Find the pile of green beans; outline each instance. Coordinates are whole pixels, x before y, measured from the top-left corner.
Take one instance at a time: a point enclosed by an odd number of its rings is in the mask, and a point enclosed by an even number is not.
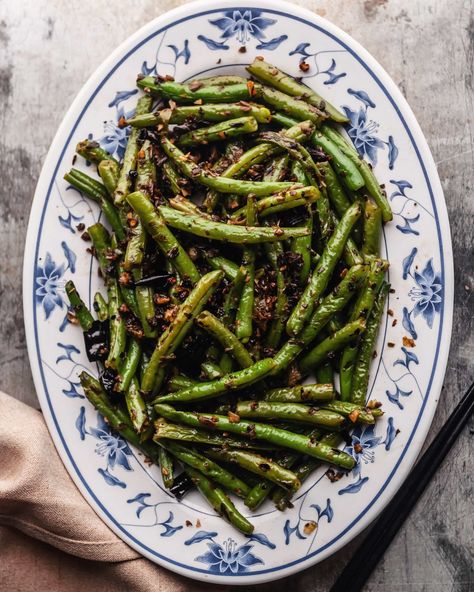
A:
[[[83,329],[89,360],[100,363],[99,379],[84,371],[79,377],[86,397],[112,427],[160,468],[164,486],[172,490],[176,476],[198,490],[215,511],[246,535],[254,531],[247,512],[231,498],[241,498],[248,510],[254,510],[269,497],[280,511],[291,506],[291,497],[315,468],[326,462],[343,472],[352,470],[356,459],[339,446],[355,423],[374,424],[383,413],[378,402],[367,400],[371,361],[390,286],[384,278],[389,265],[380,254],[382,226],[391,219],[390,205],[370,166],[361,158],[339,127],[347,122],[343,113],[305,85],[258,57],[247,69],[252,78],[221,76],[181,83],[168,78],[138,76],[137,86],[142,90],[134,116],[119,124],[127,127],[128,142],[121,162],[91,139],[78,143],[77,153],[96,167],[97,175],[92,177],[80,163],[64,176],[68,183],[100,206],[105,219],[87,228],[83,238],[90,241],[104,287],[86,306],[71,279],[66,283],[70,321]]]

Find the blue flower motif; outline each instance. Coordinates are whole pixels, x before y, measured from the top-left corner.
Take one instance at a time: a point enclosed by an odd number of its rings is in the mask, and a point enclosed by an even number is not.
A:
[[[207,544],[209,550],[195,559],[197,561],[208,564],[209,571],[212,573],[224,574],[229,573],[236,574],[248,572],[250,566],[258,564],[263,564],[263,561],[252,553],[253,545],[249,544],[245,544],[237,547],[237,543],[231,537],[221,545],[215,542],[211,542]]]
[[[427,263],[424,269],[420,272],[415,271],[414,277],[417,287],[412,288],[409,293],[412,301],[415,301],[414,312],[415,316],[421,314],[426,321],[429,327],[432,328],[435,314],[440,311],[442,302],[442,283],[440,273],[435,273],[432,258]]]
[[[374,433],[375,425],[369,425],[367,426],[357,426],[351,435],[352,441],[350,445],[346,447],[346,452],[351,455],[352,455],[356,462],[356,466],[354,469],[354,474],[359,474],[362,460],[366,464],[374,462],[375,453],[373,449],[379,445],[381,441],[381,437],[376,437]]]
[[[113,468],[118,465],[128,471],[132,470],[127,457],[133,455],[126,441],[119,436],[111,433],[109,427],[105,422],[102,416],[98,414],[98,423],[97,428],[90,428],[90,434],[99,440],[95,450],[100,456],[106,456],[108,467]]]
[[[361,155],[368,158],[374,166],[377,162],[377,149],[384,148],[385,143],[374,135],[377,131],[379,127],[377,123],[371,120],[367,121],[367,114],[366,109],[362,108],[358,111],[354,111],[348,107],[343,108],[349,120],[347,131],[357,150]]]
[[[65,271],[64,265],[56,265],[50,253],[47,251],[43,266],[37,265],[35,281],[36,285],[35,295],[37,303],[41,304],[45,312],[46,321],[56,306],[62,308],[64,303],[59,291],[63,286],[63,282],[61,279]]]
[[[261,16],[261,11],[255,10],[246,10],[244,11],[234,10],[224,12],[224,17],[214,20],[208,21],[213,25],[217,27],[222,31],[221,38],[227,39],[236,36],[240,44],[244,44],[248,42],[252,36],[260,41],[265,38],[264,30],[268,27],[276,22],[276,20],[267,18]]]
[[[113,156],[117,155],[120,161],[123,157],[128,140],[128,138],[130,131],[128,127],[121,128],[114,121],[108,121],[104,126],[104,130],[105,134],[98,140],[101,147]]]

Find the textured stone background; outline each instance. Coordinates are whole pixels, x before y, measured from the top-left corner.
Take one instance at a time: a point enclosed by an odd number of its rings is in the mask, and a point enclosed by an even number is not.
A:
[[[87,78],[115,46],[146,22],[182,2],[165,0],[137,0],[123,1],[85,0],[76,3],[57,0],[4,0],[0,2],[0,266],[0,388],[36,407],[37,403],[28,363],[20,301],[23,246],[31,200],[46,152],[65,111]],[[454,249],[456,297],[452,345],[443,394],[430,436],[436,433],[474,376],[473,297],[474,283],[473,220],[473,136],[474,14],[472,0],[303,0],[299,3],[330,19],[357,39],[380,61],[402,90],[420,122],[437,163],[448,206]],[[474,590],[474,519],[472,462],[474,422],[467,428],[365,588],[368,592],[389,591],[418,592],[466,592]],[[320,592],[327,590],[363,535],[332,558],[288,580],[281,580],[259,589],[280,592],[291,586],[295,591]],[[203,590],[209,587],[179,578],[175,590]]]

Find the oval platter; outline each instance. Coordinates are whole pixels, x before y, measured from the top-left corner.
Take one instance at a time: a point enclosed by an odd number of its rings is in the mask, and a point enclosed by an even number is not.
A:
[[[427,143],[406,101],[385,71],[359,44],[327,20],[292,4],[259,0],[244,5],[225,0],[187,4],[150,22],[116,49],[85,84],[66,115],[51,146],[38,183],[31,213],[24,259],[24,311],[30,360],[36,389],[49,430],[65,466],[88,502],[118,536],[149,559],[188,577],[226,584],[253,584],[287,576],[313,565],[335,552],[367,526],[395,494],[419,454],[438,403],[449,350],[453,302],[453,266],[448,219],[440,182]],[[268,503],[253,517],[255,535],[243,536],[214,514],[194,492],[180,504],[163,488],[159,471],[112,432],[83,396],[77,376],[83,367],[97,374],[97,368],[87,362],[80,330],[68,323],[64,283],[71,277],[89,302],[100,284],[94,259],[87,253],[77,225],[97,222],[98,209],[62,179],[71,166],[77,141],[91,137],[119,159],[123,154],[127,131],[117,126],[119,118],[132,112],[137,98],[136,73],[171,75],[178,80],[219,73],[240,73],[259,54],[285,71],[299,77],[348,114],[346,130],[361,154],[372,163],[379,181],[384,184],[394,212],[394,220],[385,227],[383,253],[391,262],[389,277],[392,287],[372,369],[370,397],[382,401],[386,413],[376,426],[357,427],[345,449],[358,461],[353,471],[332,483],[322,469],[305,482],[290,510],[280,513]],[[298,68],[302,59],[311,67],[304,73]],[[74,165],[87,169],[86,162]]]

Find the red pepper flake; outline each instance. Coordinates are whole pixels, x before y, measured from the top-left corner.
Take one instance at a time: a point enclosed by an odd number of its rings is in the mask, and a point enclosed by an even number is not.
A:
[[[416,345],[414,340],[413,339],[406,336],[403,336],[403,344],[405,347],[409,347],[412,348]]]
[[[253,81],[249,80],[247,83],[248,93],[249,91],[250,96],[254,96],[256,94],[255,89],[255,85]]]
[[[358,418],[360,414],[360,412],[358,409],[354,409],[348,416],[351,422],[356,423]]]
[[[196,105],[202,105],[203,103],[203,99],[200,98],[200,99],[195,100],[194,103]]]
[[[238,51],[240,52],[238,53],[246,53],[246,51],[247,51],[245,46],[241,46]]]
[[[305,534],[308,535],[309,535],[315,531],[317,527],[317,523],[313,521],[310,521],[305,524],[303,528]]]
[[[121,128],[125,127],[127,126],[127,122],[125,118],[122,116],[121,116],[118,121],[118,127]]]
[[[191,91],[195,91],[199,89],[203,86],[203,83],[199,80],[194,80],[189,84],[189,88]]]
[[[240,421],[240,416],[237,414],[231,411],[229,411],[228,414],[228,418],[231,424],[232,423],[239,423]]]
[[[196,522],[196,528],[200,528],[201,527],[201,523],[200,519],[197,519]]]
[[[330,468],[326,473],[327,478],[332,482],[336,482],[340,480],[342,478],[343,474],[342,472],[336,472],[334,469]]]
[[[354,451],[356,454],[360,454],[363,450],[363,448],[361,444],[360,443],[356,443],[354,446]]]
[[[188,520],[187,521],[186,519],[185,524],[187,527],[191,527],[192,526],[192,522]]]
[[[264,57],[259,55],[260,56],[256,56],[255,59],[256,60],[260,61],[264,61]]]
[[[161,296],[157,294],[156,294],[154,298],[155,303],[158,305],[162,305],[167,304],[170,302],[170,298],[166,296]]]
[[[144,159],[145,157],[145,152],[142,148],[138,153],[137,155],[138,159]]]
[[[387,312],[388,315],[393,317],[394,315],[394,311],[392,309],[388,309]]]
[[[301,61],[299,65],[299,69],[304,72],[307,72],[310,68],[309,64],[304,61]]]
[[[218,131],[218,135],[222,140],[226,139],[226,135],[225,131],[220,131],[219,133]]]
[[[75,314],[73,312],[69,311],[66,316],[67,316],[67,318],[68,322],[74,325],[78,325],[79,323],[79,321]]]
[[[396,344],[393,342],[388,342],[387,345],[390,349],[391,348],[395,347]]]
[[[394,319],[392,322],[392,327],[395,327],[397,324],[398,323],[397,319]]]
[[[124,271],[124,272],[121,273],[119,277],[119,284],[122,286],[128,286],[130,285],[132,281],[132,277],[130,273]]]

